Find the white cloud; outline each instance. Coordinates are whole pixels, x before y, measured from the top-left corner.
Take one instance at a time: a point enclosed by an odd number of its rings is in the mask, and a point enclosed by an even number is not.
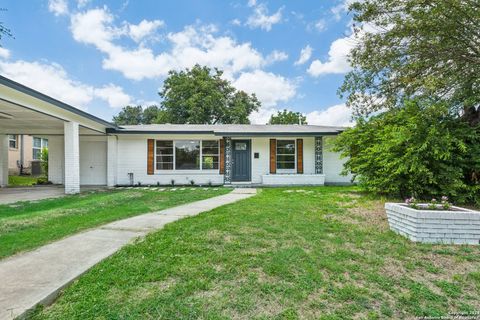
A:
[[[269,108],[274,107],[279,102],[285,102],[295,96],[296,92],[296,85],[284,77],[260,70],[254,70],[256,71],[243,73],[232,83],[237,89],[242,90],[248,93],[255,93],[257,97],[262,103],[264,107]]]
[[[109,106],[113,108],[121,108],[127,105],[131,104],[131,97],[123,91],[123,88],[112,84],[110,84],[95,90],[94,91],[95,96],[104,100],[108,102]]]
[[[347,72],[351,70],[350,62],[349,64],[348,59],[348,55],[350,51],[355,45],[355,39],[353,35],[348,37],[338,39],[333,42],[330,47],[328,54],[328,60],[324,62],[317,59],[313,61],[307,71],[311,75],[315,77],[319,76],[323,74],[342,74]]]
[[[283,8],[281,8],[271,15],[268,14],[268,9],[264,4],[254,5],[254,12],[249,16],[247,20],[246,25],[252,28],[260,28],[267,31],[270,31],[273,25],[281,22],[282,18],[282,12]]]
[[[308,124],[313,125],[339,126],[353,126],[351,110],[343,103],[326,108],[328,109],[318,111],[314,111],[306,114],[306,117]]]
[[[288,58],[288,54],[282,51],[274,50],[273,52],[269,54],[266,58],[266,63],[270,64],[275,62],[287,60]]]
[[[73,15],[71,19],[71,29],[74,39],[79,42],[92,45],[106,55],[103,61],[103,68],[120,72],[129,79],[140,80],[147,78],[154,78],[167,75],[170,70],[176,70],[191,67],[196,63],[212,67],[217,67],[225,71],[226,76],[231,78],[239,72],[258,69],[274,61],[278,61],[286,58],[286,54],[277,51],[271,56],[265,57],[252,47],[250,43],[238,43],[233,39],[227,36],[217,36],[217,29],[212,26],[186,26],[182,31],[166,34],[166,43],[170,45],[169,49],[156,55],[151,48],[142,45],[133,49],[120,46],[115,43],[116,38],[127,35],[124,28],[115,27],[113,17],[106,8],[98,8]]]
[[[10,51],[8,49],[0,47],[0,58],[7,59],[10,57]]]
[[[275,108],[266,108],[262,107],[257,111],[252,113],[249,117],[250,122],[253,124],[267,124],[270,119],[271,115],[276,114],[279,110]]]
[[[84,7],[91,1],[89,0],[77,0],[77,7],[80,8]]]
[[[48,8],[50,12],[54,13],[55,16],[59,16],[68,14],[69,10],[68,9],[67,1],[65,0],[49,0],[48,3]]]
[[[255,0],[248,0],[248,4],[246,4],[250,7],[252,7],[256,5],[257,3],[257,1]]]
[[[84,13],[78,13],[71,16],[71,24],[70,28],[72,32],[74,39],[79,42],[96,46],[100,51],[110,51],[115,47],[111,42],[117,37],[121,35],[124,31],[111,25],[113,21],[113,16],[104,8],[98,8],[87,11]]]
[[[232,25],[239,26],[242,24],[240,20],[236,18],[236,19],[231,20],[230,22]]]
[[[311,58],[313,50],[310,46],[310,45],[305,46],[307,47],[302,48],[300,54],[299,59],[293,64],[297,65],[301,65],[305,63]]]
[[[118,107],[120,103],[130,100],[129,96],[124,93],[122,88],[113,85],[109,85],[99,89],[70,78],[65,70],[59,65],[55,63],[42,63],[19,60],[14,62],[0,62],[0,73],[5,76],[25,85],[59,100],[70,104],[84,110],[93,99],[98,98],[107,101],[111,107]],[[107,93],[113,95],[108,97]]]
[[[158,28],[164,26],[164,21],[158,20],[149,21],[144,19],[138,25],[130,24],[128,25],[129,33],[130,37],[136,42],[139,42],[156,31]]]
[[[326,30],[326,23],[325,19],[321,19],[317,21],[316,21],[313,26],[316,31],[321,32],[325,30]]]

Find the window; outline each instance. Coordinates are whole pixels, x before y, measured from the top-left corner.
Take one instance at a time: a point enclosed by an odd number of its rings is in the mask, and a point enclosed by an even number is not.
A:
[[[172,170],[173,168],[174,162],[173,157],[174,159],[173,146],[173,141],[157,141],[156,144],[156,166],[157,170]]]
[[[216,140],[206,140],[202,141],[198,140],[184,140],[174,141],[156,140],[156,170],[219,170],[219,142]]]
[[[217,140],[204,140],[206,141],[202,141],[202,169],[206,170],[217,169],[219,168],[219,144]]]
[[[46,139],[41,138],[37,137],[33,137],[33,160],[40,160],[41,158],[41,152],[43,148],[49,149],[48,148],[48,140]]]
[[[242,151],[248,150],[247,149],[247,143],[241,142],[235,142],[235,150]]]
[[[200,169],[200,141],[196,140],[197,141],[175,141],[175,170],[196,170]]]
[[[9,143],[9,148],[16,149],[18,148],[18,135],[8,135]]]
[[[291,171],[295,170],[295,140],[277,140],[277,153],[276,157],[277,169],[280,170]]]

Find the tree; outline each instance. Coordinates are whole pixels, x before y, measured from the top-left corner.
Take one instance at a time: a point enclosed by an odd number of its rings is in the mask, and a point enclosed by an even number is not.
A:
[[[242,91],[238,91],[233,87],[229,81],[222,78],[223,72],[217,69],[212,70],[207,67],[203,67],[196,65],[191,69],[187,69],[184,71],[170,71],[167,79],[165,79],[162,91],[158,93],[162,97],[161,108],[164,113],[162,116],[163,121],[172,123],[203,124],[232,123],[249,123],[248,116],[254,111],[259,109],[260,103],[254,94],[250,95]]]
[[[118,125],[137,125],[142,124],[163,123],[162,119],[163,111],[157,106],[153,105],[143,109],[143,106],[126,106],[120,111],[118,115],[113,117],[113,122]]]
[[[0,22],[0,42],[4,36],[13,37],[13,35],[10,29],[5,26],[3,22]],[[6,9],[2,8],[0,8],[0,11],[6,11]]]
[[[358,41],[348,57],[354,69],[346,75],[343,85],[339,90],[341,96],[347,95],[347,105],[352,107],[356,116],[364,116],[385,108],[390,109],[402,106],[403,101],[412,97],[428,97],[436,101],[446,101],[451,111],[464,113],[471,124],[480,122],[480,112],[474,108],[480,105],[480,5],[479,0],[367,0],[353,2],[350,6],[354,22],[354,31]]]
[[[269,124],[302,124],[306,125],[307,124],[306,117],[299,112],[297,112],[289,111],[285,109],[282,111],[278,111],[276,115],[271,115],[270,119],[268,123]]]
[[[478,181],[480,169],[480,136],[476,128],[471,127],[465,120],[451,113],[445,104],[432,104],[416,101],[409,101],[401,108],[394,109],[372,117],[368,120],[359,119],[355,127],[346,130],[334,141],[334,150],[341,153],[343,157],[347,157],[343,173],[352,173],[366,190],[376,192],[405,197],[413,195],[420,198],[425,197],[446,195],[458,201],[479,201],[480,186]]]
[[[123,108],[122,109],[118,115],[113,117],[113,122],[118,125],[137,125],[142,124],[143,114],[143,110],[142,106],[127,106]]]

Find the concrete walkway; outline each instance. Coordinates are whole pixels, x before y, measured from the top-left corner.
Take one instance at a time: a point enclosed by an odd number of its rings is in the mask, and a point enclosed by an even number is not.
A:
[[[234,189],[231,193],[175,207],[157,212],[146,214],[107,224],[97,228],[77,234],[29,252],[17,255],[0,261],[0,319],[11,319],[23,315],[38,304],[48,304],[54,301],[60,290],[96,264],[111,255],[136,238],[143,236],[152,231],[160,229],[166,224],[188,216],[193,216],[206,211],[250,197],[256,194],[256,189]]]

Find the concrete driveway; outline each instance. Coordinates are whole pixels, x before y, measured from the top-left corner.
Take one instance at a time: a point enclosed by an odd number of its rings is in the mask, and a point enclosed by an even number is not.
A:
[[[59,197],[64,195],[64,190],[63,186],[38,186],[34,187],[26,187],[4,188],[0,188],[0,204],[7,204],[19,201],[23,201],[42,200],[42,199]]]
[[[47,185],[45,186],[23,187],[0,188],[0,204],[6,204],[13,203],[19,201],[29,201],[40,200],[50,198],[55,198],[59,197],[64,196],[64,185]],[[86,191],[102,189],[107,188],[104,186],[81,186],[81,192]]]

